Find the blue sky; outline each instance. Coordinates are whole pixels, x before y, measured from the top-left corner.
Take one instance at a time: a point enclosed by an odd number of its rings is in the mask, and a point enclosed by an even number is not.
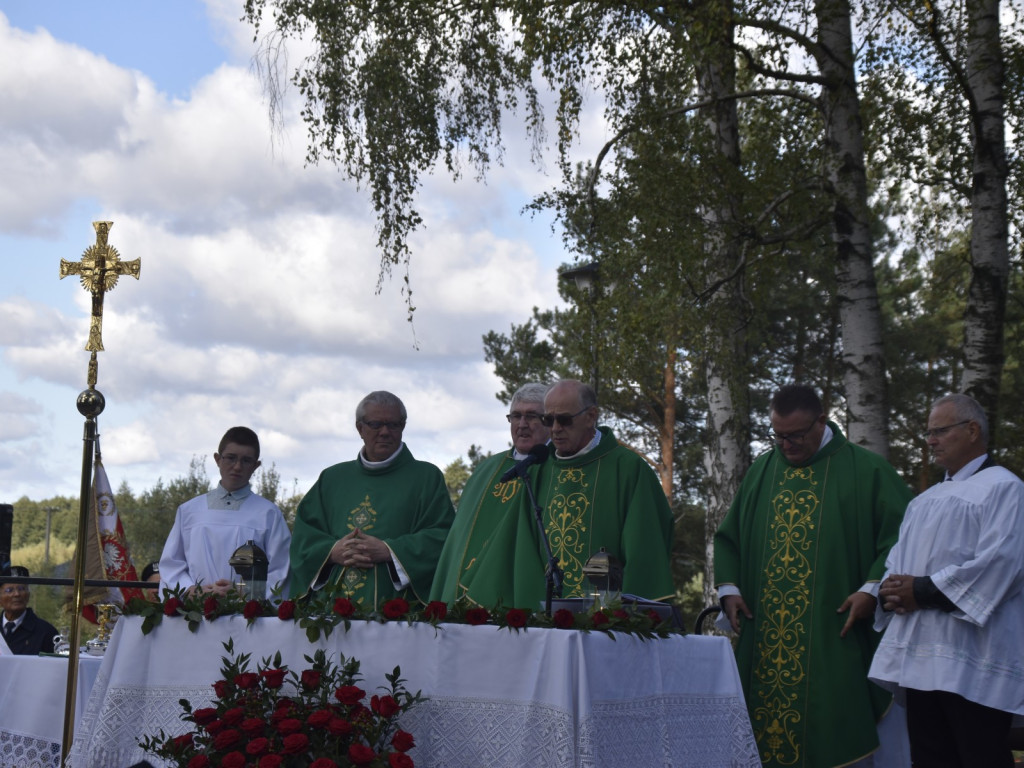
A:
[[[142,258],[141,280],[122,279],[107,297],[98,385],[108,403],[99,421],[104,462],[114,486],[125,480],[137,492],[186,473],[192,456],[210,456],[226,427],[245,423],[260,432],[265,462],[273,462],[285,483],[307,489],[322,468],[357,454],[353,409],[363,393],[388,388],[404,399],[411,414],[405,439],[415,455],[443,466],[476,444],[496,451],[509,443],[497,381],[483,358],[481,335],[526,321],[533,307],[557,304],[556,267],[567,259],[549,218],[530,219],[521,207],[553,182],[554,162],[543,173],[529,162],[530,148],[514,120],[509,123],[506,164],[488,174],[487,184],[438,176],[426,180],[420,206],[427,226],[413,238],[416,350],[397,279],[376,296],[378,258],[368,197],[331,167],[305,167],[305,133],[294,104],[287,105],[284,133],[272,136],[260,87],[250,70],[253,31],[240,22],[239,2],[37,2],[0,0],[0,201],[0,454],[0,501],[78,494],[83,422],[73,405],[86,380],[89,297],[73,278],[58,280],[59,259],[77,260],[94,239],[93,220],[113,220],[110,241],[125,259]],[[583,137],[590,154],[603,136]]]

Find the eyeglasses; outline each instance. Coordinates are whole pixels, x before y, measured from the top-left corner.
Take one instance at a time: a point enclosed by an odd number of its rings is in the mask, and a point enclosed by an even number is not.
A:
[[[227,454],[220,457],[221,462],[229,466],[239,464],[244,468],[249,468],[255,466],[257,459],[247,456],[241,456],[234,454]]]
[[[11,595],[15,593],[26,593],[29,591],[28,586],[24,585],[11,585],[3,587],[1,591],[0,589],[0,594],[7,595]]]
[[[573,414],[569,414],[561,413],[557,414],[547,413],[539,416],[541,424],[547,427],[551,427],[556,421],[560,426],[567,427],[573,424],[575,417],[583,413],[589,409],[589,405]]]
[[[921,434],[927,439],[938,438],[943,436],[955,427],[971,423],[971,420],[964,420],[953,424],[936,428],[927,429]]]
[[[389,421],[371,420],[369,421],[362,421],[361,423],[373,430],[379,430],[385,427],[393,431],[400,431],[404,429],[405,421]]]
[[[813,430],[817,423],[817,419],[805,429],[786,433],[777,433],[770,429],[767,433],[767,437],[769,441],[780,447],[786,442],[795,445],[803,441],[809,432]]]
[[[535,421],[540,421],[543,423],[544,416],[535,412],[521,412],[515,411],[506,415],[506,418],[509,423],[514,423],[520,421],[524,421],[529,424]]]

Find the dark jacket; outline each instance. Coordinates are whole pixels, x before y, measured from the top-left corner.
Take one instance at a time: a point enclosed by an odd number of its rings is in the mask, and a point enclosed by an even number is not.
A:
[[[37,655],[41,652],[53,653],[54,649],[54,638],[57,634],[57,630],[50,624],[44,620],[36,616],[31,608],[26,608],[25,616],[10,638],[5,639],[12,653],[18,655]],[[0,631],[7,620],[0,611]]]

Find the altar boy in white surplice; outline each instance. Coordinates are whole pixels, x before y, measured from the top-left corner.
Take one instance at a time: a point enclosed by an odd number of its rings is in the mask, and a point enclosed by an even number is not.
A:
[[[279,583],[286,595],[291,536],[281,511],[274,503],[252,492],[249,484],[251,476],[259,465],[260,446],[256,432],[246,427],[233,427],[225,433],[214,456],[221,478],[217,488],[184,503],[178,508],[174,524],[163,549],[159,564],[162,589],[178,587],[223,595],[232,590],[236,577],[229,561],[234,551],[251,540],[267,554],[269,561],[267,581],[268,591]]]

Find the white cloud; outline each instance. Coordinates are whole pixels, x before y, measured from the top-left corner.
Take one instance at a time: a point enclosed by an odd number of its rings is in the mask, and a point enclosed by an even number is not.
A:
[[[13,30],[0,14],[0,98],[9,108],[0,113],[0,161],[9,172],[0,181],[0,234],[28,233],[52,237],[52,284],[33,300],[0,289],[0,387],[17,406],[4,416],[0,471],[5,496],[78,494],[82,422],[72,403],[85,384],[89,295],[72,279],[56,280],[56,262],[82,252],[94,239],[87,220],[113,220],[110,242],[125,260],[142,258],[141,280],[123,277],[106,297],[98,384],[108,403],[99,420],[104,461],[114,485],[127,480],[137,492],[186,472],[192,455],[211,456],[225,428],[248,423],[260,433],[265,461],[274,463],[288,489],[294,477],[304,491],[324,466],[354,457],[360,445],[353,424],[355,403],[371,389],[391,389],[406,401],[410,415],[406,438],[415,455],[445,465],[475,444],[494,450],[508,445],[508,430],[494,394],[501,386],[483,359],[482,334],[527,320],[532,307],[557,303],[555,267],[567,259],[547,217],[532,220],[519,209],[554,180],[529,164],[530,151],[517,120],[509,124],[507,166],[494,168],[485,183],[428,176],[418,205],[427,224],[411,240],[414,323],[409,324],[401,291],[403,267],[375,294],[379,266],[373,213],[366,198],[333,167],[304,167],[305,131],[293,110],[282,142],[274,145],[260,88],[249,68],[253,31],[237,21],[238,6],[225,0],[207,0],[207,11],[230,43],[231,59],[199,79],[187,98],[170,99],[143,73],[118,69],[97,52],[56,40],[47,33]],[[4,269],[21,273],[17,253],[1,252]]]

